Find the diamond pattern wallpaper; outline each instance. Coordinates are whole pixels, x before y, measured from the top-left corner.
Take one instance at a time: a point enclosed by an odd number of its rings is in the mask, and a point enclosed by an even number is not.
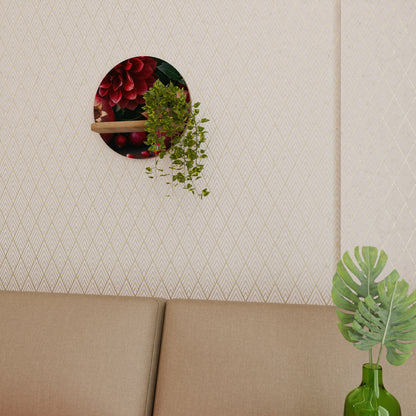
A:
[[[156,0],[141,1],[61,0],[0,0],[0,77],[1,81],[0,166],[0,290],[83,293],[323,304],[329,303],[331,282],[339,252],[339,0],[180,1]],[[147,179],[145,170],[152,160],[130,160],[109,149],[98,134],[92,132],[94,95],[101,80],[112,67],[126,58],[144,55],[158,57],[172,64],[185,78],[193,99],[201,102],[201,111],[208,119],[208,155],[204,183],[212,193],[203,202],[177,188],[169,198],[164,182]]]
[[[341,110],[342,128],[341,195],[342,231],[341,235],[342,249],[346,250],[358,245],[374,245],[385,250],[390,259],[390,271],[394,266],[411,285],[411,289],[416,287],[416,101],[416,2],[408,0],[392,1],[386,0],[370,1],[346,0],[342,3],[342,103]]]

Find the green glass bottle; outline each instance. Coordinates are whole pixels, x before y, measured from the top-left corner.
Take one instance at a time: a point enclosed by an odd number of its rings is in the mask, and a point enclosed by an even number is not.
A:
[[[344,412],[344,416],[401,416],[400,406],[397,400],[384,387],[382,377],[382,366],[371,365],[367,363],[363,365],[362,372],[362,381],[360,385],[348,394],[345,400]]]

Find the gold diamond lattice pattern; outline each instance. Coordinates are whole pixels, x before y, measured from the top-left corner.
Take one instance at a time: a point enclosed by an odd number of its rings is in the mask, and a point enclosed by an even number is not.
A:
[[[16,290],[261,301],[328,304],[337,251],[337,108],[336,90],[337,4],[328,0],[187,1],[151,0],[145,2],[88,0],[28,0],[22,1],[0,0],[1,149],[0,156],[0,290]],[[209,156],[204,180],[212,193],[202,202],[176,188],[169,199],[164,180],[150,181],[144,171],[153,161],[130,160],[111,151],[90,128],[94,94],[104,75],[120,61],[138,55],[156,56],[172,64],[185,77],[193,98],[201,103],[202,112],[209,120]]]
[[[341,112],[342,126],[341,197],[342,249],[346,250],[356,245],[370,244],[384,249],[390,257],[391,265],[397,268],[400,274],[416,286],[416,166],[416,3],[412,1],[381,1],[367,2],[346,0],[342,2],[342,103]]]

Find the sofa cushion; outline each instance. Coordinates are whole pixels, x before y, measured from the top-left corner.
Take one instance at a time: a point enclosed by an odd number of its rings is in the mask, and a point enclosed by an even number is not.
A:
[[[164,302],[158,300],[122,297],[0,292],[0,337],[1,341],[0,366],[0,415],[20,416],[36,415],[133,416],[150,415],[152,411],[155,378],[157,366]]]
[[[154,410],[154,416],[250,416],[266,415],[283,416],[327,416],[342,415],[344,399],[348,392],[360,384],[362,364],[367,361],[367,353],[359,351],[343,339],[337,327],[337,319],[334,307],[316,306],[203,301],[178,301],[168,301],[166,310]],[[385,385],[398,399],[402,405],[403,414],[411,414],[416,405],[412,391],[416,386],[416,381],[408,379],[416,368],[413,357],[401,369],[385,364]]]

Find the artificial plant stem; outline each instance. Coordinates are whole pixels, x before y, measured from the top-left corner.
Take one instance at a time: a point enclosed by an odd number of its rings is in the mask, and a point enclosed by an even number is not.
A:
[[[367,288],[367,295],[370,295],[371,276],[371,268],[369,265],[368,270]],[[372,369],[372,348],[370,348],[369,352],[369,356],[370,366]],[[367,260],[366,258],[368,264],[369,263],[370,263],[368,258]]]
[[[383,344],[382,345],[381,343],[380,348],[377,361],[376,365],[378,368],[380,360],[381,356],[381,355]]]

